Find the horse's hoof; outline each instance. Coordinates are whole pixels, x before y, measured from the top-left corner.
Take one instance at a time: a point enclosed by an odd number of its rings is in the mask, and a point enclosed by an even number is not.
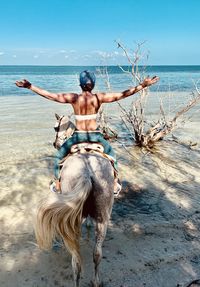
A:
[[[200,286],[200,280],[199,279],[197,280],[192,281],[189,285],[186,286],[188,287],[195,287]]]
[[[92,281],[90,283],[90,287],[104,287],[104,285],[102,281],[100,284],[98,284]]]

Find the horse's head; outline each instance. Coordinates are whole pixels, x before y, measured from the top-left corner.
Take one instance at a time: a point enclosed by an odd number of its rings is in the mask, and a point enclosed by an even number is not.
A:
[[[56,133],[56,138],[54,143],[53,144],[56,149],[59,149],[67,138],[71,136],[75,129],[75,127],[71,121],[70,121],[68,116],[60,116],[57,114],[55,114],[56,120],[57,120],[55,125],[54,128],[54,129]]]

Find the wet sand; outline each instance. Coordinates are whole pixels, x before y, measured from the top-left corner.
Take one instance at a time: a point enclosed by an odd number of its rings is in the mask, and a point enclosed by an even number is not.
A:
[[[101,276],[106,287],[138,287],[142,286],[153,287],[186,287],[192,280],[200,278],[200,179],[199,170],[200,166],[199,129],[199,116],[197,113],[194,118],[180,130],[175,133],[184,142],[194,141],[198,144],[192,148],[175,143],[170,137],[166,140],[159,143],[153,154],[142,152],[135,146],[125,149],[117,143],[112,143],[118,155],[120,174],[123,185],[123,190],[119,198],[115,200],[112,216],[103,249],[103,257],[101,265]],[[0,205],[1,232],[0,237],[1,246],[0,253],[1,257],[0,266],[0,286],[11,287],[34,287],[73,286],[71,263],[71,258],[64,248],[46,252],[39,250],[36,244],[33,229],[32,215],[37,204],[41,197],[48,193],[48,185],[53,173],[53,156],[55,151],[52,146],[54,138],[54,112],[62,114],[66,113],[66,106],[47,101],[35,96],[22,98],[14,97],[2,97],[0,107],[3,124],[0,129],[1,157],[1,182]],[[90,241],[87,240],[85,228],[83,225],[83,236],[81,242],[81,249],[85,271],[82,275],[81,286],[89,286],[93,271],[92,254],[94,244],[92,228]],[[113,120],[115,128],[120,125]]]

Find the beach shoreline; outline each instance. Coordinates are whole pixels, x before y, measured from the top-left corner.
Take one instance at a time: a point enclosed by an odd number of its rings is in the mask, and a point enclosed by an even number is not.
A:
[[[185,286],[189,282],[200,277],[200,234],[199,230],[200,208],[200,197],[199,193],[200,181],[199,171],[200,165],[200,156],[198,127],[198,112],[184,127],[175,133],[185,144],[177,144],[170,136],[165,140],[159,142],[153,154],[141,150],[133,145],[125,149],[118,143],[112,143],[117,153],[121,178],[123,185],[123,190],[119,198],[115,200],[112,216],[103,250],[103,258],[101,266],[101,272],[105,285],[110,287],[119,286],[127,287],[140,286],[152,287],[156,286],[160,287]],[[31,97],[23,96],[21,97],[2,97],[1,113],[3,121],[1,128],[1,185],[0,204],[1,230],[0,239],[2,243],[0,270],[0,285],[5,287],[16,286],[36,287],[73,286],[72,277],[71,260],[69,254],[62,248],[56,251],[42,252],[36,245],[33,229],[33,214],[39,200],[48,193],[48,186],[53,174],[53,159],[55,151],[52,145],[55,135],[53,129],[55,120],[54,113],[64,114],[72,112],[71,108],[48,101],[37,96]],[[83,237],[81,241],[81,249],[84,265],[84,272],[82,280],[82,286],[88,286],[93,268],[92,259],[93,235],[90,242],[86,241],[85,229],[83,226]],[[118,115],[113,120],[109,118],[114,128],[119,128]],[[108,115],[116,111],[116,106],[109,106]],[[191,141],[196,142],[196,146],[190,147],[185,145]]]

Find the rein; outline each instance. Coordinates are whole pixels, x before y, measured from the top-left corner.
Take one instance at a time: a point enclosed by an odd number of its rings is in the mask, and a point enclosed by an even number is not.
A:
[[[68,117],[64,116],[62,116],[56,121],[58,121],[57,126],[55,124],[54,129],[56,132],[56,136],[54,144],[54,147],[58,149],[60,148],[59,145],[61,146],[65,141],[67,139],[74,133],[75,129],[76,129],[74,124],[70,121]],[[66,119],[65,121],[65,117]]]
[[[62,139],[62,138],[58,136],[58,134],[60,130],[61,122],[64,117],[63,115],[59,120],[58,126],[56,127],[54,127],[54,129],[56,132],[56,137],[55,141],[56,143],[58,139]]]

